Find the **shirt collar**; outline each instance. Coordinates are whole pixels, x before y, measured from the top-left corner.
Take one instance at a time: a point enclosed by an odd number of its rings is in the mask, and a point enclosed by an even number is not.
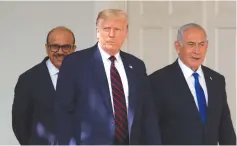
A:
[[[190,77],[191,77],[194,72],[194,71],[182,62],[180,58],[178,59],[178,63],[183,73],[186,80]],[[199,66],[198,70],[195,72],[198,73],[201,78],[204,78],[204,74],[203,73],[202,68],[203,67]]]
[[[52,63],[50,59],[49,58],[46,62],[46,64],[48,68],[50,76],[52,76],[56,75],[59,71]]]
[[[109,60],[109,56],[110,57],[112,56],[110,55],[102,49],[101,45],[98,43],[98,47],[102,57],[103,62],[104,61],[108,61]],[[117,59],[114,61],[118,61],[121,60],[120,53],[119,51],[118,53],[113,56]]]

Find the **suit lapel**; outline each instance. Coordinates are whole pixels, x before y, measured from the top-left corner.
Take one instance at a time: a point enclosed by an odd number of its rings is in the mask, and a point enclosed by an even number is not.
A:
[[[202,66],[202,68],[205,78],[206,85],[207,89],[208,97],[207,114],[207,122],[211,120],[210,119],[211,116],[209,115],[213,114],[209,112],[213,111],[212,108],[214,107],[213,103],[215,103],[215,98],[214,100],[215,94],[214,96],[215,92],[215,85],[212,80],[212,78],[208,71],[207,69],[206,71],[206,68]]]
[[[95,46],[94,47],[93,58],[91,60],[90,65],[93,69],[93,71],[95,78],[98,81],[96,82],[95,82],[100,90],[102,94],[102,100],[104,100],[105,104],[108,109],[109,113],[111,113],[113,116],[113,112],[112,107],[110,94],[109,89],[108,81],[107,79],[105,70],[101,55],[98,48],[97,49],[97,45]]]
[[[44,88],[44,91],[48,91],[44,93],[52,93],[53,96],[55,94],[55,90],[52,82],[48,68],[46,64],[46,61],[50,58],[46,57],[41,63],[40,66],[41,64],[41,71],[42,69],[41,76],[39,79],[42,84],[42,86],[40,87]]]
[[[174,82],[173,83],[175,88],[177,88],[178,93],[182,99],[177,99],[183,101],[183,103],[187,109],[190,109],[190,112],[194,113],[197,118],[198,116],[198,120],[199,118],[201,123],[201,117],[200,117],[198,109],[194,100],[194,98],[186,81],[182,71],[178,63],[178,61],[177,61],[173,63],[174,74],[173,78]]]
[[[126,74],[128,82],[129,93],[128,98],[129,105],[128,106],[128,119],[129,129],[129,133],[131,133],[131,128],[133,121],[135,112],[136,100],[137,99],[136,96],[137,96],[136,93],[136,85],[135,81],[136,83],[135,76],[133,66],[129,61],[128,58],[127,58],[125,53],[121,51],[120,55],[122,59]]]

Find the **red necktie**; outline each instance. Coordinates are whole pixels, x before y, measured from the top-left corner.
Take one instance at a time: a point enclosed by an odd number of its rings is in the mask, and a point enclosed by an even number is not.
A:
[[[128,125],[127,114],[127,109],[126,104],[124,91],[121,79],[119,74],[115,66],[114,61],[117,59],[113,56],[112,56],[109,58],[111,62],[110,74],[112,91],[113,99],[114,113],[115,117],[114,119],[115,123],[114,144],[124,145],[128,145],[129,143]]]

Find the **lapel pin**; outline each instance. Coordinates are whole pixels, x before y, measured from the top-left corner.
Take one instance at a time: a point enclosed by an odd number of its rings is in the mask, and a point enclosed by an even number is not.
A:
[[[132,70],[133,67],[130,65],[129,66]]]
[[[210,77],[210,80],[212,80],[212,77]]]

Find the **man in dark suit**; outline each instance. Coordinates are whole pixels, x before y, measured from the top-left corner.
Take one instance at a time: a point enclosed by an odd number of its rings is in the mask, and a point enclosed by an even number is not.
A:
[[[56,27],[49,32],[47,38],[46,49],[48,56],[43,61],[27,71],[21,75],[18,80],[15,88],[15,92],[14,99],[12,107],[12,127],[15,135],[17,139],[21,145],[45,145],[52,144],[55,140],[53,125],[53,100],[54,100],[56,91],[55,90],[57,79],[59,69],[62,63],[63,58],[67,55],[73,52],[76,48],[74,35],[72,31],[65,27]]]
[[[154,95],[154,100],[158,113],[160,129],[161,129],[162,144],[166,145],[214,145],[218,144],[229,145],[227,144],[236,145],[236,137],[232,123],[225,90],[225,78],[220,74],[202,65],[204,59],[206,54],[208,43],[205,30],[199,25],[194,23],[190,23],[182,26],[178,31],[177,41],[174,43],[179,57],[174,63],[163,68],[153,73],[149,76]]]
[[[79,51],[66,57],[60,70],[57,87],[57,100],[55,100],[56,134],[59,144],[80,144],[84,145],[97,144],[101,145],[114,144],[126,145],[129,144],[160,144],[160,139],[159,130],[153,107],[151,103],[151,98],[148,78],[146,72],[144,63],[137,58],[120,50],[128,31],[128,25],[127,14],[121,10],[109,9],[99,13],[96,24],[98,43],[93,47]]]

